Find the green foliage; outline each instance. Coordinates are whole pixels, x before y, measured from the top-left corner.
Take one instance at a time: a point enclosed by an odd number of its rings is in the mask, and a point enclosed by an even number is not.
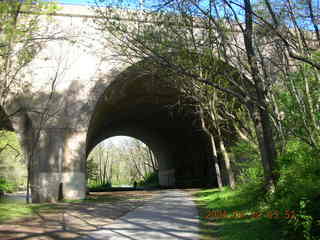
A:
[[[247,197],[253,199],[260,200],[263,196],[262,191],[262,187],[264,179],[263,170],[260,159],[259,153],[255,147],[251,144],[246,141],[238,141],[235,145],[231,147],[231,149],[236,159],[234,163],[235,167],[237,170],[237,183],[241,186],[239,186]]]
[[[275,193],[266,193],[263,187],[263,173],[261,165],[255,157],[257,156],[253,148],[242,142],[233,147],[233,151],[241,157],[244,152],[251,158],[237,164],[240,169],[239,180],[239,185],[236,192],[230,193],[232,196],[223,200],[223,205],[230,201],[234,203],[241,200],[250,203],[262,212],[278,212],[282,214],[290,213],[293,217],[288,219],[284,218],[269,220],[281,226],[284,239],[303,239],[310,240],[319,239],[320,235],[319,227],[320,211],[318,204],[320,197],[319,191],[320,187],[320,165],[319,152],[307,144],[296,139],[291,139],[287,144],[283,153],[278,157],[277,164],[279,167],[279,179]],[[220,203],[215,201],[214,206]],[[237,200],[232,198],[238,198]]]
[[[87,174],[88,180],[90,183],[91,185],[93,181],[94,182],[97,182],[98,176],[97,177],[98,173],[98,164],[95,160],[94,162],[94,158],[89,158],[86,163]]]
[[[254,240],[259,239],[263,240],[276,239],[281,239],[281,232],[279,226],[275,224],[266,217],[266,213],[260,207],[257,201],[252,201],[251,197],[247,196],[248,192],[244,192],[242,189],[232,190],[229,188],[220,189],[210,189],[199,191],[196,195],[198,201],[207,208],[207,212],[202,213],[200,220],[207,223],[213,222],[215,226],[211,226],[212,230],[212,235],[222,240]],[[226,213],[226,215],[222,214],[215,217],[209,217],[213,212]],[[261,213],[261,217],[252,217],[253,213]]]
[[[112,184],[109,182],[102,184],[95,183],[89,184],[89,191],[94,192],[101,192],[110,190],[112,188]]]
[[[243,49],[243,43],[237,46],[237,41],[228,42],[227,38],[212,37],[228,31],[219,31],[219,27],[211,25],[211,15],[214,11],[205,8],[206,4],[196,1],[191,3],[187,1],[173,1],[164,7],[164,11],[156,11],[152,19],[156,19],[155,24],[146,24],[143,14],[135,26],[129,28],[126,22],[121,22],[119,18],[113,22],[109,20],[116,15],[111,8],[103,13],[104,20],[99,19],[101,27],[110,31],[120,41],[119,54],[128,58],[141,59],[150,58],[154,61],[177,72],[181,80],[192,79],[205,79],[210,81],[215,76],[214,80],[218,82],[218,86],[232,91],[234,84],[238,92],[249,99],[257,99],[258,104],[265,101],[268,106],[264,109],[264,103],[260,107],[260,113],[265,112],[274,124],[273,137],[265,133],[273,128],[268,126],[264,120],[255,126],[260,140],[260,148],[256,146],[258,141],[253,131],[249,131],[246,137],[256,144],[240,141],[230,148],[236,159],[235,164],[238,171],[238,183],[242,184],[229,198],[220,193],[214,193],[215,199],[213,206],[219,205],[221,197],[221,204],[241,205],[235,203],[235,198],[254,204],[263,211],[295,212],[296,218],[277,220],[294,235],[299,239],[311,239],[318,236],[316,225],[319,220],[319,211],[315,204],[319,201],[320,173],[319,151],[320,137],[320,116],[319,99],[320,95],[319,70],[311,66],[310,62],[318,63],[320,59],[319,54],[308,50],[312,48],[308,40],[301,45],[299,39],[309,39],[309,34],[302,25],[309,22],[305,19],[311,19],[307,12],[305,1],[297,1],[291,6],[292,16],[283,1],[270,1],[275,14],[270,13],[266,7],[267,1],[257,1],[253,3],[254,14],[253,19],[255,24],[253,29],[254,41],[253,47],[257,58],[252,60],[262,64],[257,68],[258,72],[252,71],[253,83],[260,79],[261,82],[253,86],[236,78],[231,69],[226,69],[224,62],[214,60],[215,49],[219,49],[224,60],[229,60],[233,66],[249,66],[253,64],[244,60],[242,55],[234,55],[234,46]],[[263,172],[259,151],[266,156],[267,152],[261,150],[274,140],[282,140],[276,143],[281,153],[278,159],[270,154],[270,162],[277,161],[276,173],[271,173],[265,161],[265,167]],[[280,175],[275,192],[266,194],[263,183],[263,173]],[[195,32],[192,17],[201,7],[207,15],[197,14],[200,26],[203,22],[206,27],[202,33],[193,35]],[[248,129],[252,128],[253,123],[248,121],[249,115],[245,110],[242,118],[234,114],[233,119],[242,120],[241,128]],[[218,9],[216,14],[229,19],[229,12],[213,1],[212,5]],[[299,29],[298,36],[290,31],[291,39],[286,38],[286,27],[293,24]],[[301,57],[302,61],[294,61],[286,54],[291,51]],[[270,28],[266,22],[272,23],[275,17],[282,28]],[[279,48],[279,41],[285,40],[286,50]],[[235,31],[237,35],[230,34],[230,38],[237,39],[242,34]],[[232,14],[235,18],[242,19],[239,14],[232,10]],[[226,26],[235,29],[226,21],[222,21]],[[263,134],[258,132],[264,124]],[[227,79],[229,75],[233,81],[222,81]],[[254,116],[250,117],[255,121],[260,121]],[[256,95],[261,85],[261,94]],[[271,235],[266,235],[266,239],[272,239]],[[286,64],[282,59],[290,59]],[[176,14],[167,14],[170,10]],[[246,110],[252,114],[249,106]],[[258,235],[255,239],[264,238]],[[235,58],[241,60],[236,63]],[[229,105],[223,103],[224,108]],[[190,86],[195,84],[190,81]],[[223,68],[226,72],[220,72]],[[249,227],[249,224],[241,226]]]
[[[153,167],[157,168],[157,164],[152,156],[151,150],[144,144],[136,139],[123,137],[115,141],[110,139],[94,148],[90,154],[87,161],[87,172],[89,185],[102,185],[109,182],[115,185],[127,185],[133,182],[142,180],[144,176],[152,171]]]
[[[5,179],[6,178],[0,177],[0,192],[4,192],[11,193],[17,190],[18,188],[17,184],[14,182],[10,182]]]
[[[20,65],[30,61],[34,57],[35,49],[39,46],[34,45],[35,41],[33,41],[34,35],[39,29],[39,15],[35,14],[23,14],[23,12],[30,12],[42,14],[51,14],[58,9],[57,4],[51,2],[47,2],[40,0],[24,0],[23,2],[14,0],[10,1],[6,0],[0,2],[0,18],[1,22],[0,41],[0,51],[10,53],[7,51],[15,51],[11,48],[13,44],[26,44],[21,50],[20,52],[16,52]],[[9,56],[7,55],[0,55],[3,56]]]
[[[281,203],[277,201],[279,203],[283,206],[289,208],[294,206],[298,207],[300,199],[314,197],[318,194],[319,190],[320,183],[319,174],[320,170],[319,157],[319,153],[315,152],[311,147],[303,143],[296,141],[290,141],[287,146],[287,150],[279,159],[281,167],[280,172],[280,178],[277,186],[277,190],[273,197],[277,199],[282,199]]]
[[[14,132],[4,131],[0,131],[0,150],[1,148],[0,157],[0,184],[3,191],[10,192],[15,191],[21,186],[25,186],[27,171],[26,164],[23,157],[22,150],[20,146],[18,137]]]
[[[310,213],[310,209],[308,209],[309,204],[310,206],[311,201],[307,199],[303,200],[300,200],[299,205],[298,211],[295,218],[290,221],[290,223],[294,226],[294,230],[297,232],[301,232],[303,236],[306,240],[308,240],[317,239],[313,236],[312,232],[313,224],[313,217]],[[315,209],[311,209],[312,211],[317,209],[313,208]]]
[[[43,31],[40,33],[40,15],[42,20],[46,17],[42,14],[50,14],[57,10],[57,7],[55,3],[50,1],[34,0],[25,0],[21,1],[17,0],[5,0],[0,2],[0,20],[1,24],[0,31],[0,94],[2,103],[8,102],[6,98],[12,94],[27,92],[30,81],[24,81],[25,72],[23,71],[28,64],[35,58],[46,42],[53,38],[53,36],[46,36]]]
[[[159,186],[158,173],[158,171],[154,171],[156,172],[151,172],[146,174],[145,179],[139,182],[138,185],[143,186]]]
[[[284,86],[274,90],[278,96],[278,104],[283,116],[281,122],[287,135],[298,137],[302,141],[319,149],[320,139],[320,121],[319,102],[320,92],[319,71],[307,64],[299,64],[295,72],[291,72],[284,78]],[[320,59],[320,53],[316,52],[312,56],[314,60],[318,62]]]
[[[288,142],[285,153],[281,155],[279,159],[280,171],[280,177],[275,194],[270,194],[268,201],[270,208],[277,209],[281,211],[285,211],[287,210],[295,212],[296,218],[291,219],[287,222],[289,231],[300,237],[300,239],[305,239],[309,240],[319,238],[320,234],[319,227],[317,222],[320,218],[320,211],[318,205],[320,198],[319,190],[320,186],[320,181],[319,177],[320,169],[320,165],[319,152],[316,151],[308,145],[297,140],[293,140]]]
[[[232,152],[233,152],[237,159],[238,158],[245,158],[251,160],[258,160],[259,158],[259,153],[256,148],[251,144],[246,141],[242,140],[239,140],[236,144],[231,147]]]

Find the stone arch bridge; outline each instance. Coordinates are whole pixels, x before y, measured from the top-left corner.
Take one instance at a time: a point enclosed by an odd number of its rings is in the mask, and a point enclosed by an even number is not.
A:
[[[140,139],[150,147],[159,161],[159,181],[162,186],[179,186],[186,182],[211,183],[215,184],[211,168],[208,138],[201,128],[198,116],[186,108],[173,107],[179,100],[179,93],[166,81],[166,76],[160,71],[141,71],[134,65],[130,66],[114,59],[112,50],[103,41],[102,35],[91,24],[92,13],[84,6],[70,6],[66,5],[58,14],[54,15],[48,26],[44,19],[43,25],[46,31],[55,31],[68,36],[67,40],[62,39],[48,42],[23,75],[23,83],[30,84],[28,90],[13,96],[9,104],[2,106],[1,111],[11,118],[3,127],[14,130],[19,134],[23,148],[27,157],[32,159],[31,191],[34,202],[54,201],[58,199],[61,182],[63,187],[63,194],[66,199],[80,199],[85,197],[86,189],[86,159],[91,150],[100,142],[112,136],[125,135]]]

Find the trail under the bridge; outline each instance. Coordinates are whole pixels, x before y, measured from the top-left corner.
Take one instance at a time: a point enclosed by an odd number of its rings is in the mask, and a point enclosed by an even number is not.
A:
[[[178,239],[183,240],[195,240],[199,239],[198,234],[198,226],[199,222],[198,213],[195,203],[191,200],[190,196],[184,192],[179,190],[168,190],[162,192],[156,197],[146,204],[125,215],[118,219],[113,223],[104,227],[99,230],[91,232],[86,236],[79,239],[86,240],[92,239],[115,240],[155,240],[159,239],[174,240]]]

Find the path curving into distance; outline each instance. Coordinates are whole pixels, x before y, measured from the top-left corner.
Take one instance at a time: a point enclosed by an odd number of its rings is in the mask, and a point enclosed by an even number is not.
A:
[[[198,233],[198,212],[194,202],[193,202],[188,194],[179,190],[167,190],[162,192],[146,204],[123,216],[115,221],[111,224],[104,227],[99,230],[89,233],[88,236],[81,238],[83,240],[92,240],[96,239],[103,240],[156,240],[160,239],[171,240],[199,240]]]

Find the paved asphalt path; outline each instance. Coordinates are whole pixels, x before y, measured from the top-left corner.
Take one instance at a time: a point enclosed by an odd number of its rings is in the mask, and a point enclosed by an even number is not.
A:
[[[198,213],[195,205],[189,196],[185,192],[177,190],[167,190],[162,192],[146,204],[125,215],[118,219],[113,223],[99,230],[92,232],[87,236],[80,239],[87,240],[99,239],[108,240],[156,240],[160,239],[173,240],[198,240]]]

